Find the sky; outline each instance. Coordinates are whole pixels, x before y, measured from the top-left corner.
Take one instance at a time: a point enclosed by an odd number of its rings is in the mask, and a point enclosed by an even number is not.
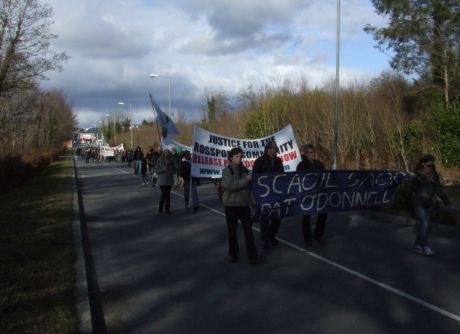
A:
[[[63,72],[47,72],[48,80],[41,82],[42,89],[57,89],[63,92],[73,109],[80,127],[96,126],[107,114],[127,115],[135,124],[154,117],[148,95],[152,94],[164,111],[168,112],[170,102],[172,116],[183,115],[187,121],[199,120],[202,116],[207,94],[224,91],[231,99],[251,85],[255,88],[280,85],[287,79],[293,82],[306,81],[309,87],[319,87],[328,81],[335,80],[336,66],[336,40],[337,0],[129,0],[42,0],[53,8],[51,31],[59,36],[50,44],[53,51],[66,53],[71,57],[63,66]],[[350,81],[371,79],[389,68],[389,56],[375,48],[375,41],[362,28],[367,24],[385,26],[386,19],[377,15],[370,0],[341,0],[340,51],[340,82],[344,85]],[[152,79],[148,74],[158,74]]]

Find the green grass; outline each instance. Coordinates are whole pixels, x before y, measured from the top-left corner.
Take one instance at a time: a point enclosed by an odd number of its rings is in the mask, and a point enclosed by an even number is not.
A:
[[[38,176],[28,181],[21,187],[0,195],[0,270],[1,274],[0,289],[0,333],[76,333],[78,324],[74,296],[74,273],[73,266],[75,259],[72,236],[72,221],[73,217],[72,194],[73,179],[71,155],[69,151],[65,156],[52,163]]]

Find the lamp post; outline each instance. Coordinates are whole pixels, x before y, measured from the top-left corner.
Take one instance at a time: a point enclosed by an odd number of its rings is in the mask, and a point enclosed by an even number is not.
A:
[[[334,170],[337,169],[337,162],[338,140],[339,116],[339,111],[340,103],[339,105],[340,89],[339,79],[340,59],[340,0],[337,0],[337,6],[336,41],[336,82],[335,103],[335,107],[336,111],[335,111],[334,134],[334,140],[333,161],[333,165],[332,167]]]
[[[155,78],[162,77],[167,78],[169,82],[168,89],[168,115],[171,116],[171,78],[170,76],[155,74],[149,74],[150,79],[151,78]]]

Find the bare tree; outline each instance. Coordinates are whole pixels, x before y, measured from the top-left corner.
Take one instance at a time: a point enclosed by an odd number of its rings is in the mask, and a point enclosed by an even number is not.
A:
[[[50,19],[52,15],[52,8],[45,4],[41,4],[36,0],[2,0],[0,4],[0,96],[16,88],[29,88],[34,86],[37,79],[45,79],[45,72],[52,70],[60,70],[62,62],[69,58],[65,53],[56,53],[50,50],[50,41],[58,36],[51,33],[49,28],[52,23]]]

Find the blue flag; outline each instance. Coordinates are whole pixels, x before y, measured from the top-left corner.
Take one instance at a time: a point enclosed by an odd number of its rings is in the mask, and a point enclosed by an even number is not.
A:
[[[162,110],[158,104],[153,98],[149,92],[150,101],[151,99],[152,107],[156,114],[156,121],[160,128],[161,140],[165,145],[170,145],[172,140],[180,133],[172,119],[164,112]]]

